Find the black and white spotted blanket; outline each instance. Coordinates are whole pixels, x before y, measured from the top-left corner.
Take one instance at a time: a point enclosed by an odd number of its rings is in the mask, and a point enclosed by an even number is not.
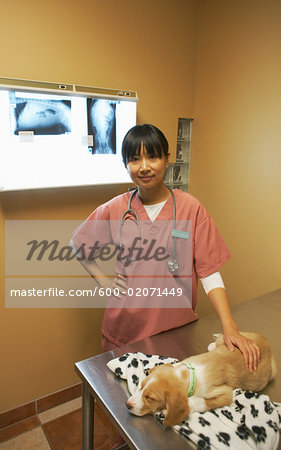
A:
[[[198,449],[237,450],[255,449],[264,450],[277,450],[281,431],[281,403],[272,402],[268,396],[252,392],[235,389],[233,393],[233,403],[229,406],[202,413],[192,412],[185,421],[173,428],[178,432],[195,443]],[[128,389],[131,394],[135,393],[139,385],[146,376],[149,369],[157,365],[168,363],[174,364],[179,361],[174,358],[137,353],[128,353],[112,360],[107,363],[108,368],[120,378],[127,380]],[[159,421],[163,422],[164,416],[161,412],[155,414]]]

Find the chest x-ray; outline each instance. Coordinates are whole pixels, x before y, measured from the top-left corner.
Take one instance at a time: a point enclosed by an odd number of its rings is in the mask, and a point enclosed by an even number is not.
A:
[[[116,102],[110,100],[100,99],[95,99],[87,98],[88,122],[88,135],[93,136],[93,145],[88,147],[93,154],[116,154]]]

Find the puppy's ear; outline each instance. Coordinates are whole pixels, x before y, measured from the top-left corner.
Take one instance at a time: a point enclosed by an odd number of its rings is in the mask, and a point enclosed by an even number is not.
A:
[[[167,412],[163,424],[165,427],[177,425],[179,424],[189,415],[190,409],[188,404],[187,395],[172,391],[168,392],[168,390],[165,394],[166,404],[166,408]]]
[[[147,371],[145,372],[149,375],[156,369],[166,367],[166,366],[173,367],[173,365],[169,363],[165,364],[161,364],[163,363],[157,365],[156,364],[153,368],[145,370]]]

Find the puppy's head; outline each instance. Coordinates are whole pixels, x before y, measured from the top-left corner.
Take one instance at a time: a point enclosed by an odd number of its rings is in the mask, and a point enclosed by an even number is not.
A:
[[[169,364],[164,364],[151,370],[150,373],[143,382],[139,390],[132,396],[128,400],[126,404],[131,413],[138,416],[142,416],[147,414],[151,414],[162,410],[166,410],[164,422],[164,426],[172,426],[180,423],[188,416],[189,412],[187,393],[183,386],[181,380],[173,366]]]

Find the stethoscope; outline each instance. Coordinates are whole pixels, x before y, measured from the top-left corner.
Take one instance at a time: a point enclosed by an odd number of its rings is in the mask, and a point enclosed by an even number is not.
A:
[[[176,235],[173,234],[176,230],[176,206],[175,197],[173,191],[170,187],[166,185],[170,191],[172,195],[173,203],[173,229],[172,235],[173,241],[173,253],[172,258],[168,262],[168,269],[171,273],[176,272],[179,268],[179,264],[176,258]],[[123,214],[121,218],[120,227],[120,231],[119,235],[120,239],[120,248],[122,248],[122,231],[127,214],[132,214],[135,218],[138,229],[139,236],[141,240],[141,230],[139,218],[137,212],[131,208],[132,200],[134,196],[138,191],[137,187],[132,193],[129,199],[128,204],[127,210]]]

